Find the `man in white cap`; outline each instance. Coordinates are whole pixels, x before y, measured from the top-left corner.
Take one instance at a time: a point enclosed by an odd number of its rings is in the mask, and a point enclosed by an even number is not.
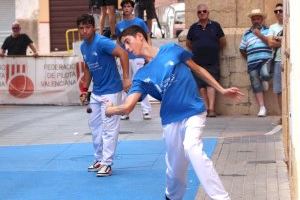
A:
[[[247,58],[248,71],[250,78],[252,88],[255,95],[256,100],[260,108],[258,113],[258,117],[265,117],[267,114],[267,110],[265,106],[263,92],[268,90],[268,82],[271,77],[267,68],[265,64],[268,59],[272,58],[272,51],[270,47],[269,49],[268,43],[268,39],[267,35],[269,30],[263,23],[266,16],[260,9],[254,9],[247,15],[251,19],[252,25],[249,29],[245,31],[240,44],[240,51],[243,57]]]

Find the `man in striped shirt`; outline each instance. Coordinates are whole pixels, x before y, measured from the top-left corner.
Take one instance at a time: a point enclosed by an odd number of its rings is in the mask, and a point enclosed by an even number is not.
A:
[[[268,90],[268,82],[271,77],[267,68],[265,64],[268,59],[272,58],[272,51],[267,44],[268,40],[267,36],[269,28],[265,26],[264,27],[263,23],[266,16],[260,9],[254,9],[248,15],[252,23],[252,27],[245,31],[240,44],[240,51],[243,57],[247,58],[248,71],[250,78],[252,88],[256,98],[258,104],[260,108],[258,114],[259,117],[263,117],[267,115],[267,111],[265,106],[263,92]]]

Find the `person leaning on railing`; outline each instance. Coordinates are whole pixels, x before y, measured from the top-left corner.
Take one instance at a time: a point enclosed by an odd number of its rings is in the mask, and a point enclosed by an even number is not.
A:
[[[3,57],[7,52],[7,55],[26,55],[26,52],[28,45],[32,51],[34,56],[38,56],[37,50],[34,45],[33,42],[27,34],[23,33],[21,33],[21,27],[19,23],[17,21],[12,24],[12,34],[6,38],[0,50],[0,56]]]

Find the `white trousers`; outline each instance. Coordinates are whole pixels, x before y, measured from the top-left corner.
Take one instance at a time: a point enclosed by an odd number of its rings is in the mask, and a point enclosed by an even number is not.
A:
[[[120,124],[120,117],[117,115],[110,117],[106,117],[105,113],[106,107],[105,103],[107,100],[111,101],[115,105],[120,104],[121,98],[121,92],[117,93],[104,95],[99,96],[94,94],[91,95],[90,104],[90,108],[92,109],[92,113],[90,115],[89,122],[89,126],[91,130],[92,134],[92,141],[93,143],[95,160],[101,161],[101,164],[107,165],[111,165],[112,163],[116,148],[117,143]]]
[[[186,189],[187,169],[190,161],[196,174],[204,189],[211,199],[216,200],[229,200],[230,198],[228,193],[226,192],[218,175],[214,168],[212,161],[207,156],[203,149],[203,143],[201,137],[205,124],[206,118],[206,112],[200,115],[196,115],[179,122],[169,124],[162,127],[166,145],[166,164],[167,168],[166,173],[166,195],[172,200],[182,200]]]
[[[129,63],[131,71],[132,78],[133,76],[134,78],[134,76],[138,70],[139,69],[144,66],[145,62],[146,61],[142,58],[137,58],[133,59],[129,59]],[[151,111],[151,104],[150,104],[148,96],[146,96],[141,103],[142,112],[143,114],[148,113],[152,112]]]

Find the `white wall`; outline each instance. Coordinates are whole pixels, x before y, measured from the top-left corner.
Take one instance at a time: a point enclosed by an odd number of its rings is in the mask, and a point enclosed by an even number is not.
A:
[[[39,1],[37,0],[16,0],[16,19],[38,19],[39,3]]]
[[[290,131],[292,144],[295,151],[295,160],[297,171],[300,172],[300,132],[300,93],[299,89],[300,83],[300,64],[299,49],[300,39],[299,35],[300,27],[299,29],[300,19],[300,11],[299,13],[300,5],[300,0],[290,0],[290,7],[289,5],[290,13],[290,60],[291,64],[290,83]],[[299,172],[296,180],[300,181],[300,177]],[[300,184],[298,184],[298,191],[300,191]]]

